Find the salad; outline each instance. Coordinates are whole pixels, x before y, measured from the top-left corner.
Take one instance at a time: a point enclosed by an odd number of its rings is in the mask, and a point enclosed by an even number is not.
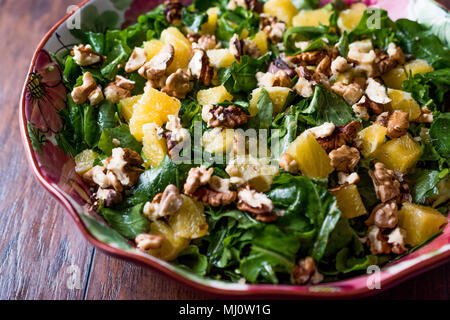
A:
[[[139,17],[137,23],[121,30],[91,31],[71,30],[79,42],[62,58],[57,58],[63,70],[64,82],[69,91],[67,109],[60,111],[65,122],[64,130],[57,138],[58,145],[75,159],[76,171],[92,189],[92,206],[115,231],[135,244],[137,249],[205,277],[233,282],[311,284],[336,280],[366,272],[368,266],[385,264],[411,252],[436,237],[447,223],[450,194],[450,117],[448,96],[450,88],[450,50],[426,26],[406,19],[391,21],[386,11],[357,3],[348,6],[338,0],[319,9],[318,1],[258,0],[197,0],[185,7],[177,0],[170,0]]]

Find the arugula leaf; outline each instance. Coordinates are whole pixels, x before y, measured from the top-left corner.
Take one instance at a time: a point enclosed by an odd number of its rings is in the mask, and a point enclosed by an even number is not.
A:
[[[347,31],[344,31],[339,39],[338,43],[337,43],[339,54],[345,58],[347,58],[348,53],[349,49],[349,41]]]
[[[310,10],[315,9],[318,7],[320,0],[292,0],[293,5],[299,10]]]
[[[291,27],[286,30],[283,37],[283,41],[285,48],[287,54],[292,55],[298,54],[302,52],[317,50],[325,47],[329,45],[333,45],[339,40],[338,36],[334,33],[332,33],[329,27],[322,25],[318,27],[305,26],[295,27]],[[295,45],[296,42],[301,41],[306,41],[309,40],[313,40],[311,44],[303,50],[299,50]]]
[[[82,73],[81,69],[75,61],[72,56],[68,55],[67,55],[65,60],[63,73],[63,77],[64,81],[68,86],[73,87],[75,84],[78,78]]]
[[[433,195],[437,195],[439,192],[436,186],[441,179],[439,171],[435,170],[419,169],[415,174],[408,176],[413,182],[412,195],[414,203],[424,203],[427,197]]]
[[[236,221],[236,227],[242,229],[248,229],[256,226],[260,224],[260,223],[252,218],[248,213],[238,210],[232,210],[223,212],[221,211],[207,210],[209,217],[208,223],[211,229],[214,229],[216,225],[220,220],[225,218],[232,219]]]
[[[445,113],[441,113],[440,116],[435,119],[431,125],[429,133],[432,145],[435,149],[442,157],[446,159],[450,159],[450,112]]]
[[[182,22],[184,26],[195,32],[199,32],[200,28],[203,23],[207,22],[208,18],[208,16],[206,13],[202,13],[191,11],[186,8],[182,8]]]
[[[417,22],[405,19],[398,19],[395,23],[396,36],[403,50],[407,53],[412,54],[417,58],[426,60],[434,69],[446,68],[450,68],[450,50],[444,46],[437,36],[433,34],[433,32],[424,26]]]
[[[98,110],[93,106],[88,105],[84,105],[83,122],[83,127],[84,139],[88,146],[92,148],[97,145],[99,139],[100,133],[100,128],[97,121],[98,115]]]
[[[150,228],[150,222],[146,217],[142,215],[142,211],[144,204],[142,203],[128,209],[122,212],[108,208],[100,208],[99,210],[102,214],[106,221],[117,231],[126,238],[130,239],[134,239],[139,234],[148,232]]]
[[[304,120],[310,125],[317,126],[327,122],[331,122],[339,126],[348,124],[350,122],[359,119],[354,114],[350,106],[346,103],[344,99],[330,91],[326,90],[321,86],[317,84],[312,99],[308,107],[302,110],[301,112],[304,116]]]
[[[188,128],[193,124],[193,120],[195,116],[199,114],[201,111],[201,107],[196,98],[189,98],[181,100],[181,107],[179,111],[179,115],[181,124],[184,128]]]
[[[191,166],[186,164],[177,165],[166,155],[164,159],[158,167],[145,170],[140,176],[137,185],[130,190],[130,197],[125,202],[126,206],[134,205],[152,200],[156,194],[163,192],[166,186],[170,184],[176,185],[179,189],[182,188],[182,184],[186,177]]]
[[[253,117],[249,119],[248,127],[256,129],[267,129],[271,126],[272,122],[273,110],[273,104],[268,93],[266,89],[262,88],[257,100],[257,107],[258,113]]]
[[[116,148],[116,145],[113,143],[113,139],[116,139],[120,141],[120,146],[128,148],[140,153],[142,148],[142,144],[135,139],[130,133],[128,125],[122,124],[114,128],[104,128],[101,134],[98,144],[98,148],[108,155],[108,156],[112,154],[112,149]]]
[[[117,109],[116,105],[108,100],[104,100],[98,108],[99,108],[99,112],[98,119],[99,124],[102,129],[107,128],[114,128],[116,125],[115,114],[116,116]]]
[[[175,262],[177,265],[194,273],[198,275],[203,276],[207,273],[208,263],[207,257],[199,252],[199,247],[195,245],[190,245],[180,253],[177,258]]]
[[[218,76],[221,82],[230,93],[247,93],[257,87],[256,73],[259,71],[267,71],[268,65],[271,53],[267,53],[267,54],[257,59],[245,55],[241,57],[240,63],[234,61],[231,66],[227,68],[223,68],[219,69]]]
[[[285,209],[286,213],[285,217],[292,215],[302,215],[308,218],[311,224],[316,228],[317,232],[313,246],[311,249],[311,254],[318,262],[324,254],[330,234],[335,227],[342,213],[337,206],[336,198],[328,192],[328,190],[304,176],[293,176],[289,174],[282,174],[274,178],[272,185],[272,189],[268,194],[269,197],[277,207]],[[283,221],[284,217],[278,220]]]
[[[251,248],[249,256],[243,259],[240,264],[240,269],[243,276],[250,282],[254,283],[258,281],[270,282],[275,284],[279,282],[278,278],[276,274],[277,272],[290,274],[295,262],[296,254],[299,248],[299,243],[295,236],[284,233],[274,225],[267,224],[262,228],[255,228],[252,233]]]
[[[240,6],[238,6],[233,10],[224,10],[219,17],[217,23],[217,27],[216,34],[217,38],[226,44],[230,41],[234,34],[240,35],[244,29],[248,31],[250,37],[256,34],[259,30],[259,15],[255,12],[251,10],[247,10]]]

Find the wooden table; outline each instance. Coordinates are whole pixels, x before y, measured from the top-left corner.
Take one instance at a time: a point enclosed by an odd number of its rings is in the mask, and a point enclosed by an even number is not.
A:
[[[0,136],[2,140],[0,147],[0,231],[2,235],[0,245],[0,299],[206,299],[212,296],[185,287],[163,276],[140,266],[108,256],[97,250],[84,239],[67,213],[37,181],[29,168],[22,144],[18,124],[19,97],[31,57],[42,36],[63,16],[68,6],[77,2],[77,0],[0,0],[0,111]],[[450,264],[441,267],[417,277],[375,297],[377,299],[397,298],[442,299],[449,299],[450,279]]]

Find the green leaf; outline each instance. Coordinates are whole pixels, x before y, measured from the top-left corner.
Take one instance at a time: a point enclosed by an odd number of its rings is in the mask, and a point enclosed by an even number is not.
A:
[[[326,90],[322,86],[318,85],[315,89],[312,99],[308,107],[301,111],[302,115],[306,115],[304,118],[308,124],[315,126],[321,125],[326,122],[331,122],[338,126],[346,125],[350,122],[359,119],[354,114],[350,106],[346,103],[344,99],[330,91]]]
[[[100,128],[97,122],[98,114],[98,110],[93,106],[88,105],[84,105],[83,123],[83,129],[84,139],[88,146],[92,148],[96,146],[98,142],[100,134]]]
[[[112,149],[116,148],[116,146],[113,142],[113,139],[120,141],[120,146],[131,149],[139,153],[140,153],[142,148],[142,144],[136,140],[132,134],[130,133],[128,125],[122,123],[120,126],[113,128],[105,128],[102,132],[98,144],[98,148],[108,155],[112,155]]]
[[[167,155],[157,168],[146,169],[140,176],[137,185],[131,189],[130,196],[125,202],[126,206],[134,205],[152,200],[156,194],[163,192],[166,186],[170,184],[175,184],[180,190],[182,187],[182,183],[187,175],[190,165],[177,165],[167,156]]]
[[[183,25],[187,27],[191,30],[195,32],[199,32],[200,28],[203,23],[207,22],[209,16],[205,13],[194,12],[189,10],[186,7],[182,9],[182,21]]]
[[[432,122],[429,133],[432,144],[436,150],[442,157],[446,159],[450,159],[450,112],[446,113],[443,113]]]
[[[256,34],[259,30],[259,15],[251,10],[247,10],[240,6],[237,6],[235,10],[223,10],[219,16],[216,33],[217,38],[223,42],[228,43],[234,34],[240,35],[244,29],[248,31],[250,37]]]
[[[177,265],[190,271],[198,275],[203,276],[207,273],[208,263],[207,257],[199,252],[199,247],[195,245],[190,245],[180,253],[177,258],[175,262]]]
[[[292,0],[293,5],[299,10],[310,10],[315,9],[317,8],[320,1],[318,0]]]
[[[268,93],[266,89],[262,88],[259,97],[258,95],[257,106],[258,113],[254,117],[250,118],[248,126],[252,128],[259,129],[267,129],[271,126],[272,122],[273,112],[273,104]]]
[[[341,211],[338,209],[336,200],[334,196],[328,192],[328,190],[304,176],[293,176],[289,174],[282,174],[274,178],[272,185],[272,189],[268,194],[269,197],[277,207],[285,209],[286,214],[284,218],[278,219],[281,221],[290,215],[299,215],[308,218],[310,223],[317,230],[317,234],[311,249],[311,253],[315,260],[319,261],[323,255],[327,246],[329,237],[331,233],[334,229],[341,215]]]
[[[99,112],[98,119],[99,124],[102,129],[109,128],[113,128],[117,125],[116,124],[115,116],[117,112],[117,108],[116,105],[108,100],[104,100],[98,108],[99,108]]]
[[[147,233],[150,228],[150,223],[148,219],[144,215],[143,217],[142,210],[144,205],[143,203],[127,209],[123,212],[115,210],[108,208],[100,208],[99,210],[102,214],[106,221],[117,231],[126,238],[130,239],[134,239],[138,235],[142,233]]]
[[[441,179],[439,171],[435,170],[420,169],[413,175],[409,177],[413,182],[412,193],[413,201],[416,203],[424,203],[426,198],[427,197],[433,195],[437,195],[439,192],[436,186]]]
[[[241,57],[240,63],[234,61],[231,67],[219,69],[218,76],[221,82],[230,93],[239,93],[241,92],[246,94],[257,87],[256,73],[259,71],[266,71],[270,57],[270,53],[267,54],[257,59],[245,55]]]

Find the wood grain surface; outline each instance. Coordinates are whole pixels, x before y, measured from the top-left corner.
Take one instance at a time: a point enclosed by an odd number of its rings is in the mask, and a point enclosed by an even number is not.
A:
[[[43,36],[65,13],[68,6],[77,3],[77,0],[0,0],[0,136],[1,140],[0,147],[0,299],[206,299],[212,296],[186,287],[151,270],[125,261],[108,256],[97,250],[84,239],[67,213],[37,181],[30,170],[21,141],[18,123],[18,111],[20,94],[33,52]],[[450,263],[410,280],[370,299],[449,299],[450,279]]]

